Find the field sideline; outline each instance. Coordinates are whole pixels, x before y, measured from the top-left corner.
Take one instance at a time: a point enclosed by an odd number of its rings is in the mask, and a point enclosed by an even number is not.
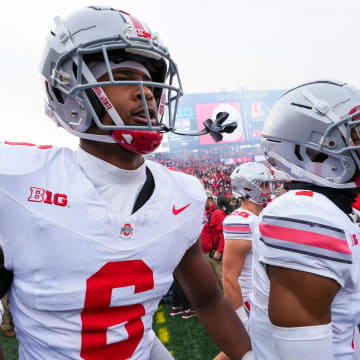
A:
[[[154,318],[153,327],[158,336],[173,355],[176,360],[211,360],[219,351],[217,347],[206,334],[197,317],[194,317],[186,320],[182,319],[180,314],[174,317],[169,316],[170,308],[168,304],[159,305],[159,309]],[[5,358],[7,360],[18,360],[18,346],[16,338],[7,338],[0,335],[0,341],[3,347]]]

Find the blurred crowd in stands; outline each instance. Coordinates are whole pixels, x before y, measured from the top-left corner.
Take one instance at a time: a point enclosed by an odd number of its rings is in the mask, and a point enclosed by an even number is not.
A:
[[[160,163],[170,168],[174,168],[197,177],[202,183],[207,191],[216,197],[222,194],[229,198],[231,197],[231,183],[230,176],[235,167],[242,162],[254,161],[255,156],[263,155],[261,148],[256,146],[249,148],[244,148],[243,146],[231,144],[221,144],[221,146],[209,147],[198,150],[185,150],[177,152],[156,153],[146,158]]]

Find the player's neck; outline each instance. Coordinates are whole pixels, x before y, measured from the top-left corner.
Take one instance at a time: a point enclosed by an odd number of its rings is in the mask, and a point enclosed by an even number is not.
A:
[[[105,143],[84,139],[80,139],[80,147],[85,151],[98,158],[124,170],[134,170],[138,168],[142,165],[144,161],[144,157],[142,155],[133,153],[123,149],[117,144],[111,143]]]
[[[257,216],[258,216],[263,209],[263,206],[252,202],[245,199],[243,199],[242,202],[242,209],[246,210],[252,213]]]

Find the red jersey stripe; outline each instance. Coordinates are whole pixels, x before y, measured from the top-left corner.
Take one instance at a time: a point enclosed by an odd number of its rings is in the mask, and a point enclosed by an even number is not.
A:
[[[229,226],[223,225],[223,229],[226,231],[251,231],[251,228],[248,226]]]
[[[185,172],[179,169],[168,167],[169,170],[172,171],[184,173]]]
[[[260,223],[260,231],[262,235],[274,239],[316,247],[338,252],[347,254],[351,254],[351,251],[346,240],[341,239],[326,235],[302,230],[294,229],[272,225]]]
[[[355,345],[354,341],[355,333],[356,329],[355,328],[353,332],[352,343],[352,349],[355,350]]]
[[[24,142],[15,142],[5,141],[4,143],[8,145],[17,145],[32,146],[36,146],[35,144]]]
[[[296,195],[301,195],[306,196],[313,197],[313,192],[311,191],[299,191],[294,194]]]

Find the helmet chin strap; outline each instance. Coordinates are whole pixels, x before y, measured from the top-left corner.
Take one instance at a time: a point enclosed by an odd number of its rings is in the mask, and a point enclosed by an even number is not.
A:
[[[75,130],[70,127],[67,123],[63,121],[59,115],[55,112],[52,112],[50,109],[51,113],[51,116],[63,127],[72,134],[78,137],[89,140],[108,143],[116,143],[116,142],[111,136],[107,135],[99,135],[81,132]]]
[[[290,169],[291,174],[295,176],[298,180],[305,181],[303,176],[305,176],[316,184],[320,186],[324,186],[332,188],[341,189],[346,189],[355,188],[358,186],[354,182],[343,184],[337,184],[326,179],[316,175],[302,168],[291,163],[285,159],[281,156],[277,154],[272,151],[270,151],[267,156],[274,159],[289,169]]]
[[[124,122],[122,120],[112,104],[111,101],[103,90],[103,88],[99,86],[100,87],[96,87],[92,88],[92,89],[99,100],[103,105],[109,115],[113,121],[117,126],[125,126]],[[82,62],[82,66],[83,74],[88,83],[93,83],[93,84],[97,83],[97,81],[95,77],[83,60]],[[74,57],[73,59],[75,63],[76,62],[76,58]]]

